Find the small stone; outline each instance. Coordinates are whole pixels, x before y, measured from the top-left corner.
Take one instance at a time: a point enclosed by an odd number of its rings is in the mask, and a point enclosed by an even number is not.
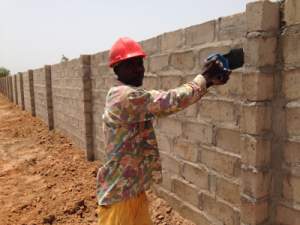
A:
[[[75,203],[76,208],[77,207],[81,207],[81,206],[85,207],[85,201],[83,200],[81,200]]]
[[[166,213],[169,214],[172,212],[172,207],[171,207],[167,208],[167,209]]]
[[[43,218],[43,224],[52,224],[55,220],[56,219],[54,215],[49,215]]]
[[[158,215],[158,217],[157,217],[159,220],[163,220],[164,218],[164,216],[162,215]]]

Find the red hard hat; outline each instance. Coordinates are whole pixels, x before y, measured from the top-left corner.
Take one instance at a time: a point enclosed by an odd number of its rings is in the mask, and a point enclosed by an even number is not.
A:
[[[143,57],[147,56],[146,55],[139,44],[133,40],[127,37],[121,37],[123,38],[119,38],[113,45],[110,51],[109,56],[109,66],[112,67],[113,67],[113,65],[119,62],[130,58],[139,56]]]

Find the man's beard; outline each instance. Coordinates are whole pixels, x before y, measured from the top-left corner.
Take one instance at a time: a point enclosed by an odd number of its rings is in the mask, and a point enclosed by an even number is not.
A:
[[[143,77],[136,79],[131,79],[133,80],[129,79],[123,78],[118,77],[118,80],[127,85],[138,87],[142,86],[143,84]]]

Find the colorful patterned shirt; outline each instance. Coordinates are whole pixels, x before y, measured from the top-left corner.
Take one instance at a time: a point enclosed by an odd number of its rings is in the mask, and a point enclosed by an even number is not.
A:
[[[103,116],[103,124],[105,144],[105,149],[107,157],[107,161],[99,170],[97,176],[97,197],[99,205],[109,205],[136,196],[149,188],[152,182],[159,183],[162,179],[161,162],[152,121],[156,117],[169,115],[184,109],[190,105],[198,101],[206,92],[206,82],[202,75],[197,75],[194,80],[174,89],[166,91],[156,90],[148,91],[140,87],[134,87],[119,83],[111,88],[108,92],[106,99],[106,104]]]

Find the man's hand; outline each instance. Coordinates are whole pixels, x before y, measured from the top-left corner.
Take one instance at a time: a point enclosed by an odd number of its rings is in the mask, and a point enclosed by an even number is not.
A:
[[[214,60],[207,61],[204,66],[203,69],[202,74],[206,80],[207,82],[207,87],[209,87],[213,85],[222,85],[226,83],[229,79],[229,75],[231,74],[231,70],[225,70],[221,62],[216,59],[212,59]]]

